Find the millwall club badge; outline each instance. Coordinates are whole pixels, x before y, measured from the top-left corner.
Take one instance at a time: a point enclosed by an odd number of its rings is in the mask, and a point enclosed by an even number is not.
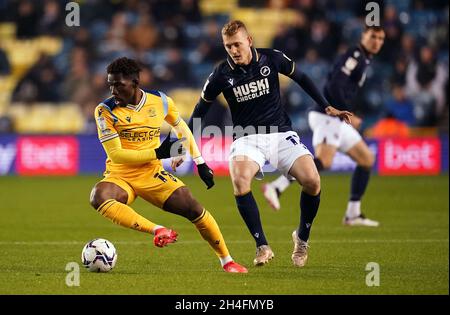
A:
[[[260,70],[261,75],[266,76],[268,76],[270,73],[270,68],[267,66],[263,66]]]

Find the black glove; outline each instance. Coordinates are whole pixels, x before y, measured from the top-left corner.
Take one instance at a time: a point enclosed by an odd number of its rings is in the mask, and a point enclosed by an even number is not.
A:
[[[207,189],[209,189],[214,186],[213,173],[212,169],[209,168],[206,163],[202,163],[197,165],[198,172],[200,177],[204,182],[207,186]]]
[[[179,156],[184,155],[186,152],[185,148],[182,146],[182,142],[186,140],[186,138],[183,138],[171,140],[170,135],[170,133],[156,150],[155,148],[155,150],[157,159],[162,159]]]

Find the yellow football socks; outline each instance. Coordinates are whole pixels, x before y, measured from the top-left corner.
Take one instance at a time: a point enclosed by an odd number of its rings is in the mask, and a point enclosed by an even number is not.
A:
[[[207,241],[216,253],[219,258],[229,257],[229,252],[224,240],[221,232],[213,216],[209,212],[204,209],[201,215],[192,222],[196,227],[200,233],[203,238]]]
[[[157,225],[143,217],[137,213],[130,207],[113,199],[111,199],[104,201],[97,210],[103,216],[110,219],[115,223],[125,227],[131,228],[136,230],[149,233],[153,233],[153,229]]]

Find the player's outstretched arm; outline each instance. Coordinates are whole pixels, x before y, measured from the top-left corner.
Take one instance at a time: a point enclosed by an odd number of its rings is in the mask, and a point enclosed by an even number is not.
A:
[[[290,78],[296,82],[316,103],[324,109],[329,105],[327,101],[317,88],[316,86],[309,77],[295,66],[295,68],[293,72],[290,76]]]
[[[170,133],[156,150],[155,148],[155,154],[157,159],[164,159],[172,157],[176,157],[185,155],[186,151],[183,145],[183,142],[187,139],[183,137],[182,137],[178,139],[171,139],[170,135]]]
[[[194,129],[193,123],[194,125],[194,119],[200,119],[200,121],[204,118],[209,110],[210,107],[212,102],[207,101],[201,97],[196,105],[190,118],[188,124],[189,128],[193,134],[194,130],[193,127]]]
[[[184,144],[188,147],[189,152],[197,166],[200,178],[204,181],[207,186],[207,190],[214,186],[213,172],[208,166],[202,157],[197,145],[194,137],[190,129],[183,119],[180,116],[178,123],[173,127],[177,134],[187,139],[187,143]],[[179,165],[183,162],[178,159],[175,163]],[[171,166],[174,167],[174,165]]]
[[[139,164],[149,162],[158,159],[162,159],[185,154],[185,151],[182,146],[182,142],[186,139],[171,139],[168,135],[159,148],[155,149],[139,150],[135,150],[123,149],[119,138],[117,137],[101,143],[109,158],[115,163],[122,164]]]
[[[306,74],[299,70],[296,67],[294,71],[290,77],[305,90],[317,104],[321,106],[329,116],[338,117],[346,122],[350,124],[351,120],[352,113],[345,111],[341,111],[331,106],[319,91],[315,85],[312,81]]]
[[[208,189],[214,186],[213,172],[207,165],[202,157],[190,128],[188,126],[179,114],[179,112],[175,104],[171,98],[168,98],[168,112],[165,118],[166,122],[172,126],[178,137],[183,137],[188,141],[184,145],[189,151],[190,154],[194,161],[197,166],[200,178],[204,181]],[[172,168],[176,170],[176,167],[182,163],[182,160],[176,158],[176,162],[172,161]],[[202,109],[199,115],[201,119],[208,109]]]

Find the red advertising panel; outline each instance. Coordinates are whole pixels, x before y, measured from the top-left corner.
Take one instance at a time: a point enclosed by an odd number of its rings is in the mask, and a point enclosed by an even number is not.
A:
[[[229,175],[229,155],[230,147],[233,141],[231,137],[212,137],[211,139],[207,139],[203,138],[200,142],[199,148],[202,154],[202,156],[205,160],[210,168],[213,169],[215,175],[224,176]]]
[[[432,175],[439,174],[441,167],[441,148],[439,138],[419,138],[417,139],[381,139],[379,142],[379,174],[384,175]]]
[[[77,173],[78,169],[78,164],[79,153],[78,142],[75,137],[19,137],[17,144],[17,154],[16,165],[17,173],[21,175],[73,175]]]

